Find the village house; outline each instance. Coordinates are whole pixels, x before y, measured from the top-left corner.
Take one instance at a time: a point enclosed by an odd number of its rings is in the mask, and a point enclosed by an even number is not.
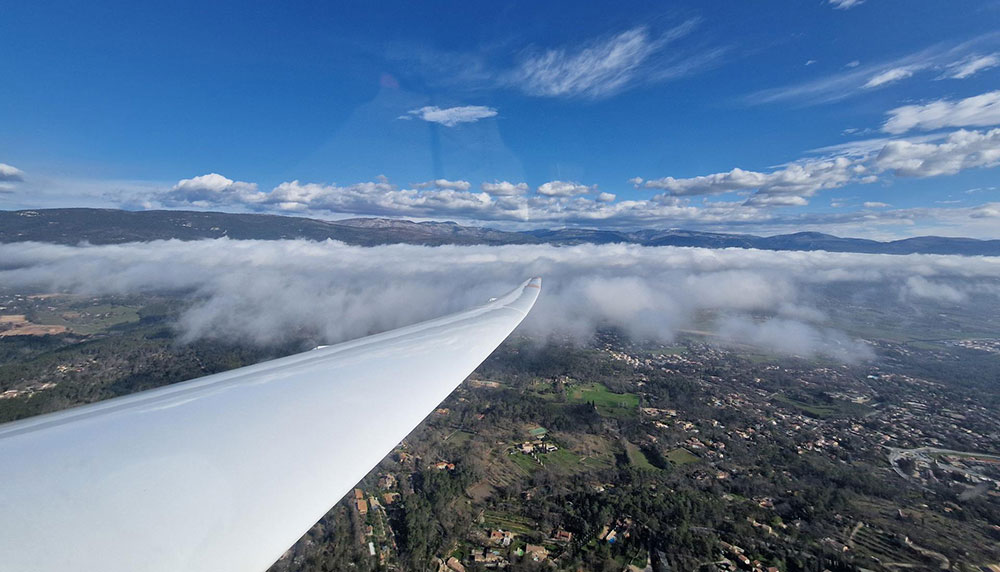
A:
[[[549,554],[547,549],[544,546],[528,544],[525,548],[525,557],[529,558],[535,562],[539,562],[547,559]]]
[[[474,563],[483,565],[488,568],[505,567],[507,564],[507,560],[496,550],[485,549],[482,553],[476,552],[473,556]]]
[[[515,534],[509,531],[504,531],[499,529],[490,531],[490,537],[489,539],[492,544],[499,545],[505,547],[510,546]]]
[[[553,540],[557,542],[570,542],[572,539],[572,533],[564,530],[560,528],[555,531],[552,537]]]
[[[396,477],[391,474],[385,474],[380,477],[378,484],[379,488],[388,490],[396,487]]]

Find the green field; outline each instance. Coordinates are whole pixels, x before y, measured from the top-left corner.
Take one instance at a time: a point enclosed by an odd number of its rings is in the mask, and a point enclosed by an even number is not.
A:
[[[605,455],[603,456],[588,456],[582,459],[580,464],[586,466],[587,468],[600,470],[613,468],[615,465],[614,457],[610,455]]]
[[[544,463],[546,467],[565,473],[578,471],[581,465],[579,457],[570,451],[564,449],[560,449],[550,453],[537,453],[538,458]]]
[[[460,446],[466,444],[474,437],[474,433],[461,430],[456,430],[448,434],[442,439],[446,443],[453,446]]]
[[[512,462],[526,474],[530,474],[539,469],[540,465],[529,455],[518,452],[509,456]]]
[[[684,448],[677,448],[668,452],[665,456],[673,465],[683,465],[697,462],[699,458]]]
[[[634,417],[637,413],[639,399],[637,395],[630,393],[619,394],[611,392],[607,387],[598,383],[590,383],[569,388],[567,392],[569,401],[575,403],[593,403],[600,415],[610,417]]]
[[[596,461],[592,463],[582,462],[580,457],[569,450],[561,449],[550,453],[535,452],[537,457],[543,464],[545,468],[561,474],[568,474],[580,471],[585,468],[590,468],[599,465]],[[531,474],[542,467],[530,455],[516,453],[510,456],[511,461],[527,474]]]
[[[626,450],[630,464],[640,469],[647,470],[658,470],[648,459],[639,447],[631,443],[626,443]]]
[[[799,410],[814,417],[824,418],[832,416],[838,412],[836,407],[825,405],[818,405],[810,404],[796,400],[780,395],[774,395],[773,400],[785,405]]]

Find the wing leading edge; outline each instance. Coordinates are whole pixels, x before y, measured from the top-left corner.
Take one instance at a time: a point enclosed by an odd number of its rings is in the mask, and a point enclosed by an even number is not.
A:
[[[141,393],[0,426],[0,568],[12,570],[241,571],[265,570],[363,477],[501,343],[529,312],[540,290],[540,279],[533,278],[503,297],[473,309],[396,330]]]

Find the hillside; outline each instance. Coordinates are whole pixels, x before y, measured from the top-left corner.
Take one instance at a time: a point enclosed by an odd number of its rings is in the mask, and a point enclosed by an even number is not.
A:
[[[888,242],[842,237],[813,232],[804,232],[766,237],[744,234],[715,233],[672,229],[627,231],[583,229],[541,229],[526,231],[507,231],[459,225],[451,222],[420,222],[375,218],[361,218],[332,221],[278,215],[183,211],[128,211],[109,209],[74,208],[15,211],[0,211],[0,242],[38,241],[65,244],[89,243],[107,244],[168,239],[192,240],[221,237],[270,240],[283,239],[336,240],[355,245],[368,246],[399,243],[429,245],[456,244],[460,245],[551,244],[556,245],[626,243],[654,246],[686,246],[712,248],[754,248],[766,250],[792,250],[900,254],[923,253],[933,254],[1000,255],[1000,241],[926,236]]]

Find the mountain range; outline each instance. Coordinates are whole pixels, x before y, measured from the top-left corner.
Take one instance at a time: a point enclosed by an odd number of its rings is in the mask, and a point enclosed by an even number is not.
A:
[[[423,222],[378,218],[360,218],[332,221],[277,215],[162,210],[132,211],[109,209],[69,208],[11,211],[0,211],[0,242],[34,241],[67,244],[109,244],[167,239],[194,240],[208,238],[256,239],[271,240],[281,239],[338,240],[352,245],[371,246],[385,244],[457,245],[546,244],[560,245],[626,243],[654,246],[683,246],[713,248],[753,248],[765,250],[784,250],[903,254],[922,253],[933,254],[1000,255],[1000,240],[924,236],[886,242],[864,239],[839,237],[815,232],[802,232],[763,237],[749,234],[715,233],[672,229],[666,230],[647,229],[631,231],[568,228],[509,231],[461,225],[451,222]]]

